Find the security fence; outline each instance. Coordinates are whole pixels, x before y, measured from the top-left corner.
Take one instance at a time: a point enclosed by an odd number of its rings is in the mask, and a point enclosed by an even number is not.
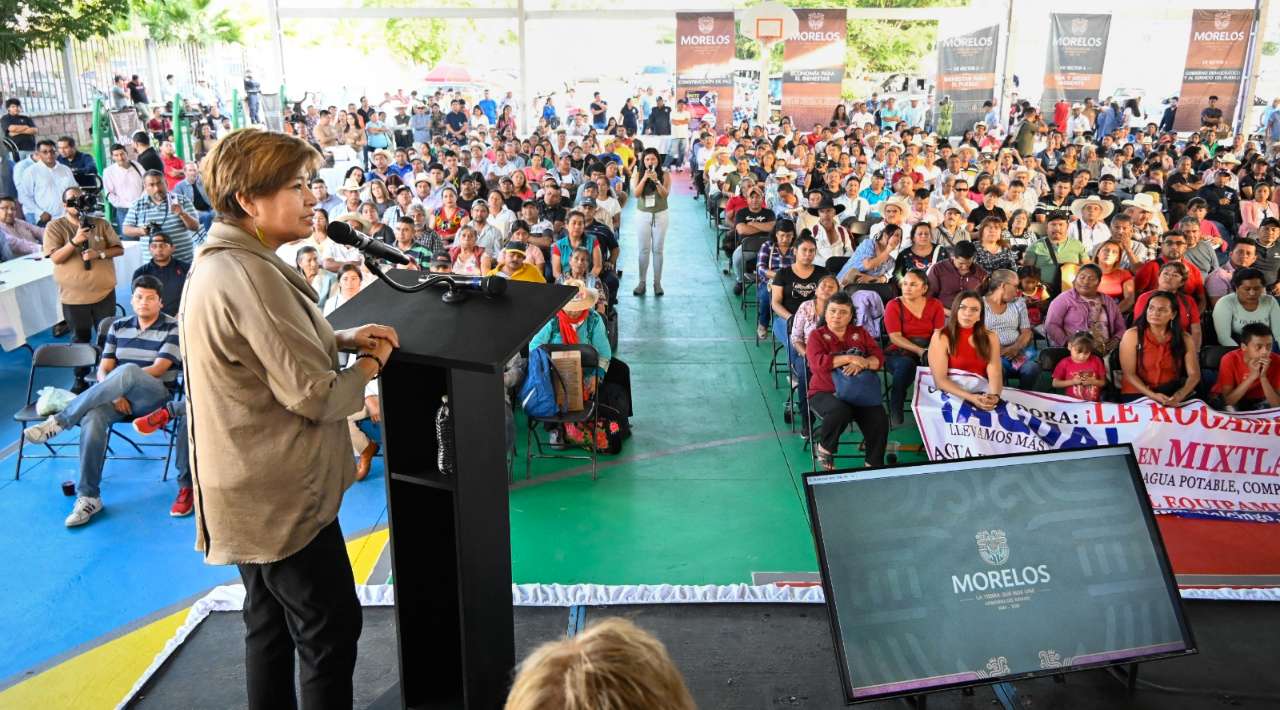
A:
[[[22,101],[24,114],[42,115],[89,110],[96,98],[103,98],[110,106],[110,91],[115,74],[130,77],[136,74],[145,82],[150,102],[157,105],[164,99],[165,77],[172,74],[178,90],[188,94],[199,79],[206,79],[219,95],[229,100],[233,83],[242,78],[245,63],[243,48],[235,45],[160,44],[148,39],[126,36],[114,36],[83,41],[69,39],[59,46],[34,49],[20,62],[0,65],[0,99],[15,97]]]

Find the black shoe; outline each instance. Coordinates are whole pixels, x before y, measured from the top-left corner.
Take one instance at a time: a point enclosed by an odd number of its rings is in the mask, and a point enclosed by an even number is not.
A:
[[[53,326],[52,331],[52,335],[55,337],[61,337],[70,332],[70,327],[65,321],[61,321]]]
[[[664,289],[659,285],[655,284],[654,289],[654,294],[656,297],[660,297],[664,295]]]
[[[734,295],[742,295],[743,291],[743,285],[740,283],[735,283],[733,289]]]

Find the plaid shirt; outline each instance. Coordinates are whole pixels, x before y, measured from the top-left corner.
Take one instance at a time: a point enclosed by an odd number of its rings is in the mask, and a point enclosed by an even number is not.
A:
[[[794,261],[794,249],[789,250],[784,254],[777,249],[775,242],[770,241],[764,243],[758,252],[756,265],[757,283],[767,283],[767,271],[777,272],[792,265]]]

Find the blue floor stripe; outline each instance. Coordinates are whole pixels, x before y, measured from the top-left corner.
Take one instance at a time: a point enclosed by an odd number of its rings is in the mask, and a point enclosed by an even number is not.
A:
[[[579,605],[573,605],[569,609],[568,625],[566,631],[566,636],[570,638],[574,637],[582,630],[585,623],[585,606]]]

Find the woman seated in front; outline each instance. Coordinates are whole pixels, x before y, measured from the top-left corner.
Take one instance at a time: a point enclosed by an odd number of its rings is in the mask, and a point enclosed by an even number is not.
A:
[[[999,402],[1003,384],[1003,369],[1000,344],[997,335],[986,328],[984,301],[977,292],[965,290],[956,295],[951,306],[951,312],[944,327],[935,333],[928,347],[928,362],[935,387],[946,393],[964,400],[983,410],[992,411]],[[983,391],[971,392],[950,377],[951,369],[985,378],[987,383]]]
[[[1126,330],[1120,341],[1119,356],[1122,373],[1121,401],[1128,402],[1145,397],[1165,406],[1178,406],[1193,392],[1200,380],[1199,358],[1192,339],[1180,326],[1178,301],[1172,293],[1165,291],[1155,291],[1150,297],[1143,312],[1137,316],[1134,327]]]
[[[892,377],[889,413],[891,427],[901,426],[904,421],[904,405],[907,388],[914,382],[917,368],[924,362],[930,341],[946,322],[942,303],[928,295],[928,283],[925,271],[913,268],[900,277],[901,296],[893,299],[885,307],[884,326],[889,342],[886,365]]]
[[[808,384],[800,366],[801,362],[806,356],[809,336],[822,324],[827,304],[832,296],[840,290],[837,279],[833,274],[827,273],[820,278],[813,298],[805,301],[795,311],[789,335],[793,351],[788,359],[792,373],[796,378],[798,393],[798,408],[797,417],[807,425],[801,427],[801,436],[808,436]]]
[[[884,356],[878,344],[862,327],[853,324],[854,310],[851,298],[847,293],[839,290],[828,299],[824,315],[825,322],[810,334],[806,347],[806,360],[809,373],[809,408],[822,417],[821,428],[813,445],[819,463],[824,470],[832,471],[841,433],[851,421],[856,422],[865,440],[865,462],[868,467],[883,467],[889,427],[887,414],[881,404],[855,406],[836,397],[834,370],[841,369],[845,375],[853,376],[862,372],[880,370]]]

